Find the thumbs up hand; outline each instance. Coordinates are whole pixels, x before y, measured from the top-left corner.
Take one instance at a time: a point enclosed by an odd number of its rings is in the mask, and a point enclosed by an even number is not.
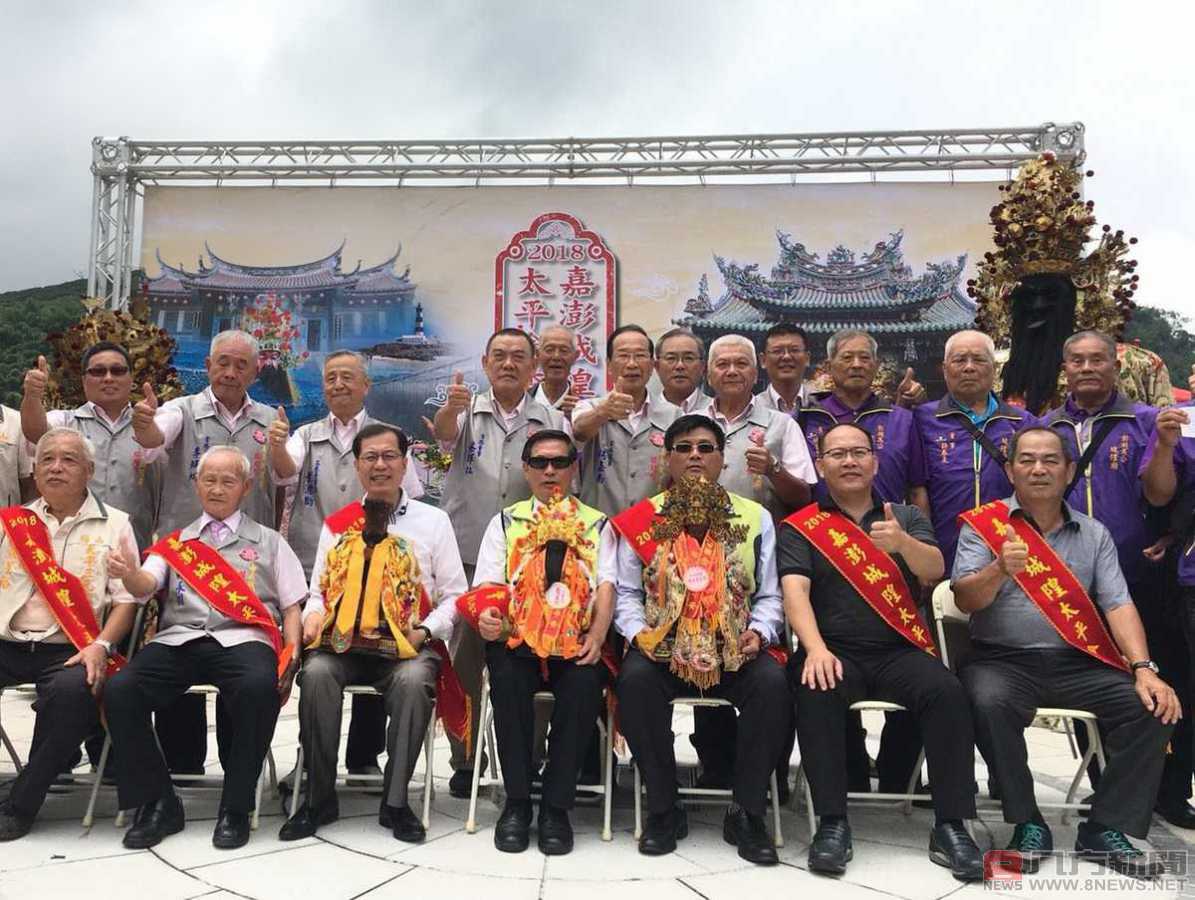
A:
[[[452,381],[447,389],[446,407],[455,413],[465,412],[469,409],[473,395],[471,390],[464,382],[464,375],[458,370],[453,373]]]
[[[926,394],[924,386],[915,379],[913,369],[909,366],[897,389],[897,401],[900,406],[911,407],[925,400]]]
[[[901,551],[908,536],[894,514],[891,503],[885,502],[884,507],[884,519],[873,523],[870,529],[869,535],[878,548],[889,554]]]
[[[764,445],[765,436],[759,428],[756,433],[749,435],[750,446],[746,449],[745,453],[747,468],[753,475],[762,476],[767,474],[771,469],[774,461],[770,452]]]
[[[153,425],[155,415],[159,406],[158,400],[152,386],[148,381],[143,384],[143,399],[133,406],[133,426],[135,431],[143,430]]]
[[[36,367],[27,371],[23,386],[24,396],[39,403],[43,400],[49,378],[48,364],[44,356],[38,355]]]
[[[290,434],[289,423],[283,406],[279,405],[277,408],[277,414],[275,419],[271,423],[269,427],[268,436],[271,447],[285,447],[288,438]]]

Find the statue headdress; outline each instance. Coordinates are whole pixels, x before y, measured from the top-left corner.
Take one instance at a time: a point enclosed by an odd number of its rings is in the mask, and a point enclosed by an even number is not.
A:
[[[1010,339],[1010,295],[1024,277],[1041,273],[1068,276],[1077,291],[1074,330],[1098,330],[1119,338],[1134,308],[1132,297],[1137,287],[1136,261],[1126,258],[1136,238],[1125,238],[1124,232],[1104,224],[1096,247],[1084,257],[1084,247],[1092,240],[1091,231],[1097,223],[1093,201],[1083,201],[1080,188],[1084,173],[1049,151],[1022,166],[1012,184],[999,186],[1005,197],[990,212],[996,250],[985,254],[977,278],[968,282],[968,293],[978,302],[977,327],[991,336],[998,346],[1007,346]]]

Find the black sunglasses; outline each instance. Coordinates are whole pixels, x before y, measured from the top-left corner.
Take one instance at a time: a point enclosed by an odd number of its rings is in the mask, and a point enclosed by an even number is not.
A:
[[[712,442],[700,442],[695,444],[691,442],[680,442],[673,445],[672,452],[678,453],[684,455],[690,454],[695,447],[699,455],[709,455],[719,451],[716,444]]]
[[[114,365],[112,366],[96,366],[90,367],[85,370],[85,374],[94,378],[103,378],[110,374],[114,377],[121,377],[129,373],[129,367],[121,365]]]
[[[526,460],[527,465],[533,469],[540,470],[546,470],[550,464],[557,471],[565,469],[572,465],[573,459],[568,456],[547,457],[543,456],[532,456]]]

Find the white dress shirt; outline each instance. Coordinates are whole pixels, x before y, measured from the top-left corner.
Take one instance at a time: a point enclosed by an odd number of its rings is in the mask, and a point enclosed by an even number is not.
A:
[[[366,417],[366,411],[364,407],[354,416],[344,423],[331,412],[327,417],[337,441],[342,448],[350,448]],[[296,469],[295,474],[288,478],[281,478],[274,474],[271,466],[274,484],[281,487],[288,487],[296,483],[303,464],[306,444],[296,429],[287,439],[286,450]],[[402,487],[408,496],[415,499],[423,496],[425,492],[410,451],[408,451]]]
[[[638,409],[631,412],[621,421],[625,421],[632,434],[637,432],[642,421],[649,413],[652,398],[646,393],[644,402]],[[578,402],[574,408],[574,416],[589,412],[595,409],[601,403],[601,398],[589,398]],[[670,405],[662,396],[656,399],[658,404],[664,406]]]
[[[388,534],[405,539],[411,546],[418,564],[422,583],[434,608],[420,623],[429,629],[433,638],[449,641],[458,615],[455,601],[468,587],[454,531],[446,512],[416,500],[409,500],[404,492],[391,515],[387,530]],[[325,615],[326,608],[321,586],[327,555],[339,538],[325,524],[321,532],[314,563],[304,618],[314,613]]]
[[[818,477],[809,453],[808,444],[796,420],[790,415],[781,414],[785,422],[782,438],[782,453],[778,463],[792,477],[808,484],[817,484]],[[731,421],[718,411],[716,399],[711,399],[704,413],[725,430],[749,416],[753,408],[755,401],[754,396],[741,413]]]

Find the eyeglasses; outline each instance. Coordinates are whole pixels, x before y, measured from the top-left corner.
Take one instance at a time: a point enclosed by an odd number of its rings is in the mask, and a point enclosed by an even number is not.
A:
[[[115,365],[111,366],[93,366],[86,369],[85,374],[91,377],[99,379],[105,377],[110,374],[113,377],[121,377],[127,375],[130,371],[129,367],[122,365]]]
[[[685,365],[692,365],[700,362],[700,356],[696,354],[680,354],[670,353],[660,356],[660,361],[666,365],[674,365],[679,362]]]
[[[863,461],[873,454],[873,449],[866,447],[854,447],[850,448],[837,448],[822,452],[823,459],[830,459],[840,463],[848,457],[856,461]]]
[[[692,453],[694,449],[701,455],[709,455],[720,451],[715,443],[711,442],[700,442],[695,444],[691,442],[681,442],[673,445],[672,452],[684,455],[688,455]]]
[[[392,465],[400,459],[403,458],[403,454],[393,451],[378,453],[373,452],[363,454],[359,457],[359,461],[371,466],[376,464],[379,460],[383,461],[386,465]]]
[[[541,456],[531,456],[526,462],[529,467],[536,470],[545,470],[550,466],[555,470],[560,471],[565,469],[572,465],[573,461],[572,457],[566,456],[547,457]]]

